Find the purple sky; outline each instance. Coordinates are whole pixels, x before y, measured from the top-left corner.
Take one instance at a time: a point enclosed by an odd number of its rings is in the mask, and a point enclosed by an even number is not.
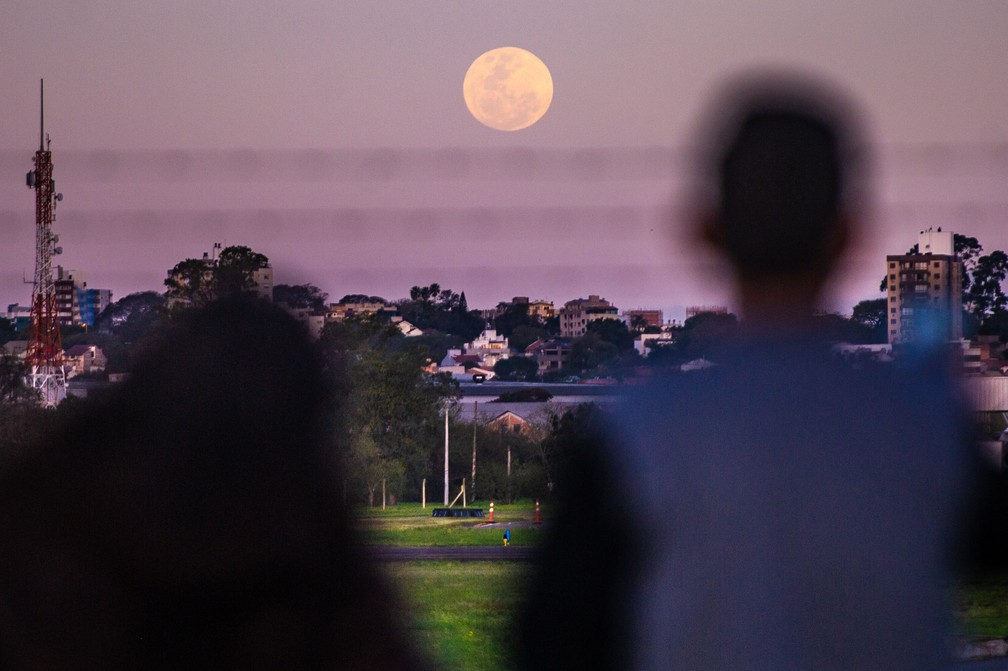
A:
[[[65,194],[55,222],[65,253],[56,262],[82,271],[92,288],[111,288],[117,298],[144,289],[160,290],[167,267],[210,249],[213,243],[246,244],[271,257],[278,283],[313,282],[335,298],[358,291],[402,298],[412,285],[434,282],[466,292],[471,306],[484,307],[520,294],[557,302],[598,292],[623,307],[661,307],[679,319],[683,305],[731,302],[710,257],[692,246],[674,207],[686,176],[679,161],[712,88],[727,76],[751,65],[786,64],[828,76],[862,102],[878,154],[876,200],[861,245],[852,256],[828,303],[841,310],[876,293],[885,253],[905,252],[921,228],[934,225],[977,236],[987,249],[1008,248],[1008,4],[1002,1],[883,3],[736,2],[703,0],[684,2],[439,2],[292,0],[287,2],[179,0],[173,2],[17,0],[0,11],[0,82],[0,305],[28,302],[34,258],[34,199],[24,182],[38,138],[38,78],[46,77],[46,127],[52,136],[57,189]],[[492,131],[468,116],[460,88],[472,58],[503,44],[527,48],[548,64],[555,83],[553,106],[537,125],[514,133]]]

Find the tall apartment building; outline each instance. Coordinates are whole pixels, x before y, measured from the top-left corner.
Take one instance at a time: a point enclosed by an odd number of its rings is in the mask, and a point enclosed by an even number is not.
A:
[[[559,312],[561,337],[571,338],[585,336],[589,322],[604,319],[619,319],[618,308],[606,300],[597,295],[589,295],[588,299],[580,298],[566,302]]]
[[[83,288],[84,284],[79,271],[75,270],[67,270],[60,266],[56,266],[54,276],[54,284],[57,319],[61,326],[67,326],[80,323],[80,312],[78,290]]]
[[[936,340],[956,340],[962,338],[962,263],[955,254],[953,232],[939,230],[920,231],[918,242],[918,254],[887,255],[887,314],[889,343],[902,343],[919,339]]]
[[[64,326],[73,325],[94,326],[96,316],[111,303],[112,292],[107,289],[89,289],[80,270],[68,270],[58,265],[55,270],[54,284],[56,297],[57,317],[60,324]]]

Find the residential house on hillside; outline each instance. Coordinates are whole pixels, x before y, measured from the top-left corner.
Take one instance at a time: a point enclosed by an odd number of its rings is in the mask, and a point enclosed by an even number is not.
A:
[[[667,331],[657,333],[642,333],[637,336],[634,341],[634,348],[640,356],[645,357],[649,355],[653,349],[660,347],[669,346],[675,343],[671,333]]]
[[[341,321],[348,318],[360,316],[367,316],[382,313],[393,315],[398,313],[398,308],[381,301],[367,300],[369,301],[357,301],[351,302],[330,304],[326,318],[329,321]]]
[[[501,302],[497,306],[491,318],[503,315],[512,307],[520,305],[527,305],[527,315],[533,318],[541,321],[545,321],[553,317],[555,313],[553,302],[541,299],[531,300],[526,296],[517,296],[512,298],[510,303]]]
[[[497,335],[497,330],[488,328],[477,338],[464,346],[464,350],[467,355],[475,355],[479,357],[479,366],[493,369],[498,361],[509,358],[510,351],[507,337]]]
[[[489,380],[495,377],[493,370],[482,365],[480,356],[473,354],[465,353],[460,349],[448,349],[447,354],[438,366],[435,372],[450,373],[455,380]]]
[[[422,336],[424,332],[411,323],[403,319],[394,317],[392,321],[395,325],[405,337],[413,337]]]
[[[28,340],[11,340],[0,346],[0,355],[12,357],[18,360],[23,361],[25,358],[28,345]]]
[[[68,378],[84,373],[105,371],[107,360],[101,348],[95,345],[83,344],[77,344],[64,351],[64,357],[66,368],[66,374]]]
[[[538,339],[529,345],[525,350],[525,355],[536,358],[538,366],[538,373],[541,375],[548,372],[562,369],[569,361],[572,350],[572,341],[564,338],[545,339]]]
[[[315,314],[312,308],[294,308],[284,303],[278,303],[277,305],[304,325],[312,339],[318,340],[320,336],[325,323],[325,316],[320,314]]]

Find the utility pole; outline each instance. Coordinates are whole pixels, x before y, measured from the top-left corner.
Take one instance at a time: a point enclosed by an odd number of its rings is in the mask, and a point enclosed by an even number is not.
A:
[[[478,410],[478,401],[474,401],[473,431],[472,454],[472,464],[470,484],[471,486],[471,496],[475,501],[476,495],[475,481],[476,475],[476,448],[477,432]]]
[[[444,409],[445,415],[445,421],[444,434],[445,438],[444,469],[444,505],[447,507],[449,503],[449,457],[448,408],[446,404]]]
[[[52,175],[53,170],[49,140],[44,131],[44,82],[40,80],[40,126],[39,147],[34,158],[34,169],[26,174],[26,185],[36,191],[36,255],[31,306],[31,317],[26,354],[26,361],[30,369],[26,379],[31,388],[39,391],[42,404],[46,407],[54,407],[66,397],[66,381],[52,269],[52,257],[61,253],[62,249],[56,245],[58,238],[52,231],[56,203],[62,200],[62,193],[56,193]]]

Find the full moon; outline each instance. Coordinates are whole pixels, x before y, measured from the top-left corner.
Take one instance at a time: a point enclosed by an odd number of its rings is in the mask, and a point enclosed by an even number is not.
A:
[[[551,104],[553,93],[553,83],[549,70],[541,60],[529,51],[514,47],[501,47],[485,52],[474,60],[466,73],[463,84],[463,95],[469,111],[478,121],[491,128],[504,131],[514,131],[526,128],[537,122],[545,113]]]

